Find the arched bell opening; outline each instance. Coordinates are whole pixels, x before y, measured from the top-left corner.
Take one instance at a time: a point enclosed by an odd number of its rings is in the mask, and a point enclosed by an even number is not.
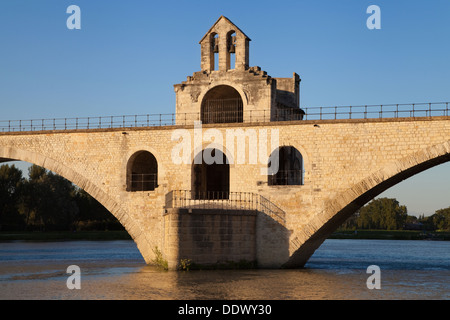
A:
[[[236,33],[233,29],[227,33],[227,70],[230,70],[235,69],[236,61]]]
[[[211,51],[210,58],[211,71],[217,70],[219,70],[219,37],[217,33],[212,33],[210,36],[210,42],[211,46],[210,53]]]

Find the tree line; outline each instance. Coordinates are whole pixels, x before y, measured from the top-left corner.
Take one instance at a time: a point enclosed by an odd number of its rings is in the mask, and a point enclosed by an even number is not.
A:
[[[13,165],[1,165],[0,170],[0,231],[70,231],[93,230],[123,230],[122,226],[112,214],[97,201],[84,191],[62,177],[36,165],[32,165],[28,170],[28,177],[24,177],[22,171]]]
[[[32,165],[28,170],[28,177],[23,177],[22,171],[13,165],[1,165],[0,170],[0,231],[70,231],[93,230],[123,230],[122,226],[112,214],[97,201],[84,191],[62,177],[36,165]],[[406,206],[402,205],[395,199],[380,198],[371,201],[344,222],[340,229],[363,229],[402,230],[409,229],[450,231],[450,207],[438,210],[432,215],[427,217],[423,215],[418,217],[408,215]]]
[[[438,231],[450,231],[450,207],[437,210],[433,215],[426,217],[422,215],[418,217],[408,215],[406,206],[400,204],[396,199],[384,198],[378,198],[368,203],[348,219],[344,223],[340,228],[343,229],[367,229],[390,230],[415,230]]]

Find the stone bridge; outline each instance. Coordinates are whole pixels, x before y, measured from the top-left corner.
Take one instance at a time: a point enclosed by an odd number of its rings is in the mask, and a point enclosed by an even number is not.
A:
[[[302,267],[317,248],[340,224],[360,207],[391,186],[421,171],[450,160],[450,128],[449,103],[319,108],[300,108],[300,76],[295,72],[291,78],[274,78],[257,66],[249,66],[250,38],[226,17],[221,16],[201,39],[201,70],[174,86],[176,96],[175,115],[159,115],[15,121],[0,121],[0,162],[20,160],[36,164],[61,175],[89,193],[107,208],[122,224],[134,240],[148,264],[160,252],[173,270],[184,258],[200,264],[256,262],[259,267]]]
[[[20,160],[39,165],[64,177],[86,191],[107,208],[122,224],[134,240],[146,262],[151,263],[157,248],[169,262],[169,267],[175,269],[181,259],[190,259],[194,262],[208,264],[229,261],[255,261],[261,268],[302,267],[317,248],[342,222],[363,205],[390,187],[422,171],[450,160],[450,116],[422,117],[242,122],[195,125],[172,125],[89,129],[71,128],[46,128],[43,121],[20,131],[0,132],[0,162]],[[274,160],[270,157],[279,150],[279,170],[272,175],[266,175]],[[210,157],[227,160],[222,164],[205,164],[207,150]],[[283,167],[288,158],[301,161],[295,166]],[[293,176],[288,170],[297,172]]]

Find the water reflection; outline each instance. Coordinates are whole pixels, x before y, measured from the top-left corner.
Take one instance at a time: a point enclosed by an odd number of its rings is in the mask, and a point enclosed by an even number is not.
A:
[[[304,270],[233,270],[166,272],[145,264],[132,241],[101,241],[28,243],[24,242],[0,243],[0,299],[195,299],[253,299],[257,300],[302,299],[450,299],[450,269],[450,242],[396,241],[327,240],[311,259]],[[371,264],[378,264],[382,271],[382,290],[368,290],[366,286],[366,267]],[[76,263],[81,269],[81,290],[68,290],[66,286],[66,267]]]
[[[319,270],[254,270],[240,271],[236,270],[216,271],[163,272],[153,267],[145,266],[130,272],[122,272],[117,276],[102,276],[89,279],[83,289],[83,295],[98,298],[103,297],[104,293],[108,291],[108,299],[191,299],[195,300],[218,299],[222,300],[237,299],[263,300],[312,299],[351,299],[370,298],[367,294],[361,296],[361,291],[367,291],[365,284],[366,278],[363,274],[356,272],[336,276],[334,272]],[[354,294],[355,286],[360,287],[360,293]],[[70,293],[66,298],[77,298]]]

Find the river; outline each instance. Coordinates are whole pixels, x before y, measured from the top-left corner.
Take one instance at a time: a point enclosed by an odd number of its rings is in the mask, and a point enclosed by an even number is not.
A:
[[[450,241],[358,240],[333,240],[329,239],[317,250],[303,269],[295,270],[231,270],[167,272],[145,264],[133,241],[88,241],[34,242],[16,241],[0,243],[0,299],[46,299],[131,299],[172,300],[176,299],[189,300],[210,299],[227,300],[232,299],[275,300],[326,299],[450,299]],[[80,289],[69,290],[66,284],[69,275],[66,268],[70,265],[80,266]],[[366,282],[373,275],[367,272],[368,265],[377,265],[380,269],[379,276],[380,289],[368,289]]]

